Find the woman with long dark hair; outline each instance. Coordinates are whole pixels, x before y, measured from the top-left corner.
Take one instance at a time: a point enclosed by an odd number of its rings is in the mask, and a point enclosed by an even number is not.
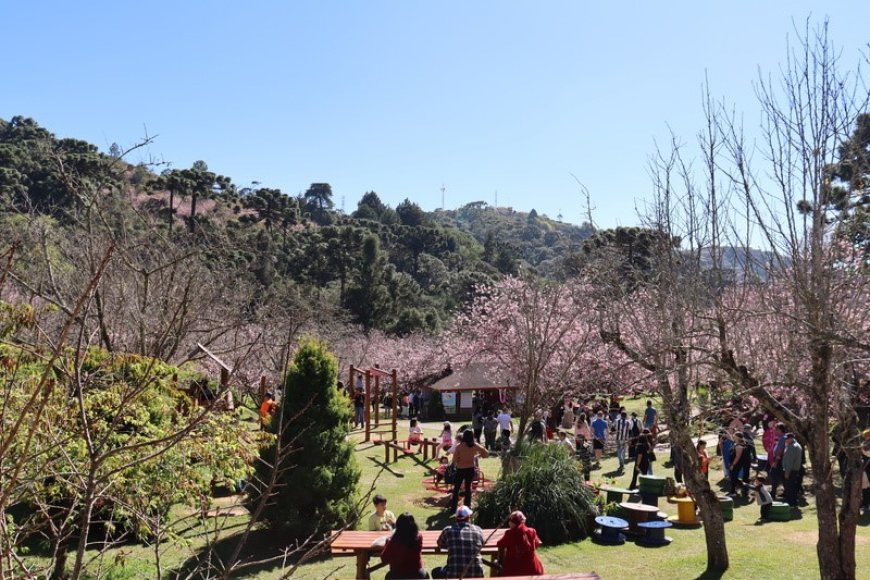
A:
[[[454,487],[449,509],[452,512],[456,510],[458,503],[459,490],[463,482],[465,483],[464,505],[470,508],[472,496],[472,484],[475,474],[475,460],[477,456],[486,458],[489,454],[486,448],[477,443],[471,430],[463,431],[462,443],[457,445],[453,454],[453,462],[456,467],[456,472],[454,480]]]
[[[381,561],[389,565],[390,569],[386,576],[387,580],[414,579],[425,579],[430,577],[422,564],[422,537],[412,514],[405,512],[397,518],[395,530],[392,536],[387,542],[380,556]]]
[[[651,459],[654,447],[651,434],[649,429],[644,429],[637,441],[635,449],[635,459],[634,470],[631,483],[629,487],[634,490],[637,481],[638,475],[651,475]]]

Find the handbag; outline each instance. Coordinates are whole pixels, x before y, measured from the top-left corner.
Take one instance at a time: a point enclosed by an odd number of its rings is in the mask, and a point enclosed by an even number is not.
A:
[[[656,455],[653,449],[650,449],[649,451],[648,458],[650,462],[654,462],[657,460]]]

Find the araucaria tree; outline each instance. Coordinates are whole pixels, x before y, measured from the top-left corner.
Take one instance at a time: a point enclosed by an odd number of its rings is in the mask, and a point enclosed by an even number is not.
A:
[[[302,542],[344,524],[355,517],[355,503],[360,472],[353,458],[353,446],[347,439],[351,411],[348,400],[337,388],[337,361],[324,342],[313,339],[303,339],[287,371],[282,402],[273,426],[277,436],[276,444],[264,450],[257,468],[259,484],[253,493],[255,501],[264,493],[274,493],[261,517],[271,527],[286,533],[288,538]],[[283,453],[277,453],[276,445],[280,445]],[[278,475],[273,479],[273,469]]]

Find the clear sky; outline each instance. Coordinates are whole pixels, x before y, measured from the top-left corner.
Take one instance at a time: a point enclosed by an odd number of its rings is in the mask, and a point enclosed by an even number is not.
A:
[[[364,191],[374,190],[393,207],[407,197],[429,210],[440,207],[442,183],[448,209],[481,200],[526,211],[532,210],[579,224],[585,214],[576,176],[590,189],[598,226],[636,223],[634,205],[651,191],[646,159],[670,128],[690,142],[701,123],[701,87],[708,74],[714,96],[725,96],[746,114],[747,125],[757,118],[752,86],[759,70],[774,71],[785,55],[787,37],[810,15],[817,21],[829,16],[831,35],[851,63],[870,38],[870,1],[729,1],[671,0],[667,2],[501,1],[324,0],[298,1],[53,1],[7,2],[2,10],[0,117],[29,116],[58,135],[86,139],[106,150],[113,141],[128,147],[147,132],[158,137],[147,153],[131,157],[133,162],[152,157],[182,168],[199,159],[244,187],[254,180],[296,195],[313,182],[330,182],[338,206],[352,212]]]

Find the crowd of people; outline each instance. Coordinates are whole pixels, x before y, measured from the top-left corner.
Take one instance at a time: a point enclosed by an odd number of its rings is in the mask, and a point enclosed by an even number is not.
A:
[[[475,409],[472,424],[454,431],[451,422],[444,422],[440,436],[441,457],[437,476],[454,485],[448,508],[456,522],[442,531],[437,544],[448,553],[447,566],[432,569],[432,578],[483,577],[479,551],[486,541],[480,528],[471,523],[472,482],[478,474],[478,459],[488,457],[491,452],[508,449],[513,443],[514,427],[510,409],[500,408],[487,410]],[[735,414],[727,418],[719,432],[714,455],[720,456],[725,485],[730,495],[753,493],[760,510],[759,522],[765,522],[781,488],[783,502],[797,507],[803,488],[805,458],[803,449],[794,434],[787,431],[785,425],[767,415],[754,422]],[[635,488],[639,474],[653,474],[658,416],[652,401],[648,401],[642,417],[619,406],[589,408],[567,403],[556,421],[547,411],[536,412],[528,428],[529,440],[564,446],[575,455],[589,481],[592,469],[599,468],[606,449],[616,455],[620,473],[630,466],[632,473],[630,488]],[[404,513],[397,517],[386,508],[386,498],[374,496],[375,511],[369,517],[369,530],[395,530],[380,558],[391,567],[387,578],[428,578],[422,559],[422,540],[412,514]],[[504,575],[539,575],[544,571],[535,549],[540,543],[534,529],[528,526],[522,512],[512,512],[507,521],[509,529],[498,543],[499,559]],[[864,469],[862,475],[862,508],[870,511],[870,432],[870,428],[863,432]],[[709,475],[711,459],[706,438],[700,438],[696,443],[697,467],[704,476]],[[408,436],[409,444],[423,440],[423,431],[416,419],[411,419]],[[682,456],[672,450],[671,459],[677,481],[682,482]],[[756,440],[759,435],[765,455],[756,454]]]

